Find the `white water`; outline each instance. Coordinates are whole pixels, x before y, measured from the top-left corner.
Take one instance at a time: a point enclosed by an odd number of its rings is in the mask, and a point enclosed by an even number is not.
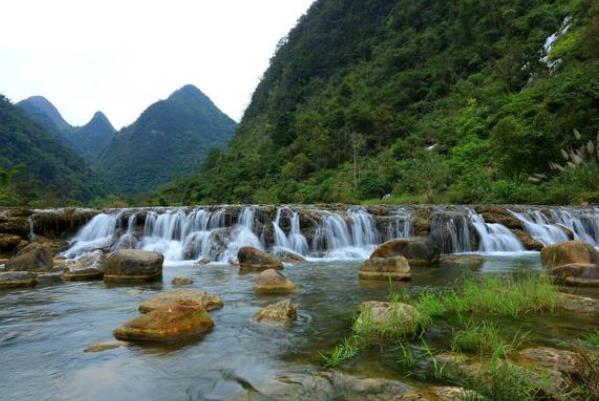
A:
[[[456,218],[451,218],[447,223],[447,229],[451,238],[451,242],[452,252],[455,253],[471,252],[472,250],[470,240],[470,231],[468,226],[468,222],[466,217]]]
[[[292,252],[303,256],[307,256],[309,252],[309,246],[307,240],[301,231],[299,213],[288,208],[278,208],[276,214],[275,219],[272,224],[273,225],[275,246],[278,251]],[[289,234],[287,235],[281,227],[281,218],[283,212],[291,213]]]
[[[479,251],[486,253],[509,252],[521,252],[525,251],[525,248],[515,235],[506,227],[500,224],[494,223],[486,223],[483,217],[473,211],[470,211],[470,219],[478,234],[479,240]]]
[[[554,225],[552,225],[544,214],[537,210],[532,210],[524,213],[511,212],[522,224],[526,232],[534,239],[541,242],[544,246],[568,241],[568,235],[560,228]]]

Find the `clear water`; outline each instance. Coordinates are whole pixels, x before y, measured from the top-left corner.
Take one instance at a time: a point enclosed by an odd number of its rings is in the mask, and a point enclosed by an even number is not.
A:
[[[165,266],[163,284],[108,288],[103,282],[61,284],[33,289],[0,291],[0,388],[2,401],[55,400],[68,401],[143,400],[147,401],[192,400],[225,400],[244,391],[238,382],[230,379],[231,373],[245,379],[259,389],[283,372],[320,368],[318,351],[327,351],[349,332],[350,322],[360,303],[366,300],[385,300],[388,283],[360,283],[357,277],[358,262],[334,262],[328,261],[286,267],[284,273],[301,287],[292,297],[299,309],[299,321],[291,328],[276,328],[252,324],[249,319],[262,307],[283,297],[276,296],[257,296],[253,290],[256,274],[239,274],[235,267],[223,265],[196,265],[186,262]],[[93,341],[112,340],[112,330],[125,321],[137,315],[137,304],[159,291],[171,288],[170,282],[173,277],[191,277],[195,282],[193,286],[220,295],[226,307],[211,313],[216,325],[213,331],[197,341],[167,345],[135,345],[99,353],[83,353],[84,348]],[[415,269],[412,281],[398,284],[407,288],[448,287],[466,272],[480,275],[539,269],[538,253],[514,254],[488,256],[485,265],[477,272],[448,268]],[[546,342],[557,342],[579,335],[582,328],[596,323],[591,321],[555,316],[523,319],[520,324]],[[357,363],[350,363],[344,369],[354,373],[403,378],[378,359],[365,354]],[[431,335],[446,336],[441,328]]]

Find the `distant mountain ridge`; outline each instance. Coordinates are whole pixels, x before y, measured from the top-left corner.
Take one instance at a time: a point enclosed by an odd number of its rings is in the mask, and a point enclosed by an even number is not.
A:
[[[221,111],[203,92],[193,85],[186,85],[171,94],[167,99],[158,101],[147,108],[134,123],[118,132],[110,144],[99,156],[93,168],[105,178],[115,192],[122,194],[139,194],[154,190],[158,186],[167,183],[178,174],[187,174],[196,170],[211,149],[225,147],[233,136],[237,123]]]
[[[91,164],[97,157],[110,143],[116,132],[116,131],[106,116],[100,111],[96,112],[90,121],[86,124],[80,127],[72,126],[66,122],[56,107],[48,100],[42,96],[33,96],[17,103],[17,106],[31,119],[37,123],[48,132],[56,137],[65,145],[75,151]]]

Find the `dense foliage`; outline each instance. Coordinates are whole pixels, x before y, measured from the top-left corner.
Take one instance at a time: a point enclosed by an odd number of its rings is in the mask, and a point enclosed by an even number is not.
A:
[[[65,121],[55,106],[51,104],[48,100],[40,96],[33,96],[18,103],[17,106],[30,118],[37,123],[48,132],[56,137],[66,146],[76,152],[88,162],[93,162],[102,151],[109,145],[113,138],[116,131],[106,116],[101,112],[95,113],[93,117],[87,124],[80,127],[76,127],[72,126]]]
[[[136,122],[120,131],[109,146],[100,156],[94,167],[110,184],[113,191],[119,194],[137,194],[154,190],[159,185],[169,182],[177,174],[192,171],[198,167],[210,149],[224,147],[233,135],[236,125],[234,121],[224,114],[196,87],[188,85],[175,92],[168,98],[152,105],[142,113]]]
[[[13,105],[4,97],[0,95],[0,205],[7,206],[29,204],[61,204],[91,200],[93,196],[102,193],[102,189],[91,171],[80,157],[22,114],[20,110]]]
[[[583,142],[595,138],[599,128],[599,2],[595,0],[317,0],[291,33],[283,39],[252,99],[230,147],[222,152],[213,152],[204,162],[202,173],[176,180],[155,198],[167,203],[222,202],[299,202],[381,200],[432,202],[562,202],[599,201],[599,167],[594,161],[560,172],[550,170],[550,162],[560,162],[560,150],[573,146],[572,130],[579,129]],[[555,32],[560,32],[552,46],[545,48],[547,38]],[[540,182],[532,174],[548,177]]]

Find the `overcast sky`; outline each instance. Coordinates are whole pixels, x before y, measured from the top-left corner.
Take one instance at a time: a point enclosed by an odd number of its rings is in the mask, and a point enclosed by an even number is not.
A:
[[[3,2],[0,13],[0,92],[15,102],[33,95],[44,95],[57,107],[68,122],[74,125],[81,125],[87,122],[97,110],[104,111],[117,128],[132,123],[145,108],[155,101],[166,97],[176,89],[188,83],[194,84],[207,94],[223,111],[238,121],[265,69],[279,39],[287,34],[314,0],[15,0]]]

